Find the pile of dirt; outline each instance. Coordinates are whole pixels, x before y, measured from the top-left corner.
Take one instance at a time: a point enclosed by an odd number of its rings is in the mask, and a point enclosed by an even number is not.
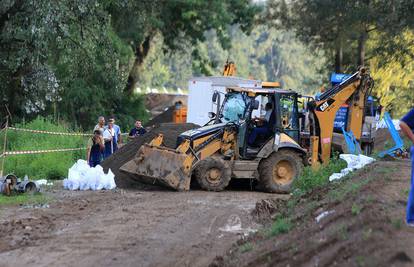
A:
[[[414,259],[414,233],[411,228],[405,226],[404,222],[407,191],[409,187],[410,161],[400,161],[388,162],[380,161],[355,172],[352,178],[317,189],[298,199],[292,199],[284,203],[279,200],[260,201],[252,214],[268,216],[269,226],[265,229],[238,242],[223,256],[218,256],[209,266],[391,266],[412,266]]]
[[[145,107],[151,112],[162,111],[166,108],[174,104],[175,102],[180,101],[185,105],[186,105],[188,97],[187,95],[164,94],[157,93],[150,93],[145,95]]]
[[[144,186],[135,180],[134,179],[134,175],[122,172],[118,169],[127,162],[133,159],[138,150],[144,143],[148,143],[160,133],[164,134],[164,145],[171,148],[175,148],[177,136],[186,131],[191,129],[198,128],[198,125],[189,123],[183,124],[165,123],[157,125],[150,131],[145,134],[134,139],[123,146],[112,155],[102,162],[102,166],[105,172],[110,168],[115,175],[115,181],[118,187],[123,188],[131,188]]]
[[[158,115],[153,118],[146,123],[145,122],[145,127],[151,127],[158,124],[165,123],[171,123],[173,119],[173,115],[175,107],[174,105],[169,107],[165,110],[165,111]]]

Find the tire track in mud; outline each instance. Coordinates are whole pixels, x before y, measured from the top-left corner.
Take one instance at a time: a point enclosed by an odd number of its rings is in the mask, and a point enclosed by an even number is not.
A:
[[[132,266],[205,266],[217,255],[221,254],[246,233],[259,227],[251,213],[257,201],[267,198],[288,197],[258,192],[240,191],[208,192],[196,190],[182,193],[167,191],[135,191],[118,189],[114,191],[90,192],[92,191],[72,192],[58,190],[52,194],[56,200],[46,209],[23,209],[13,212],[11,206],[2,214],[1,221],[11,221],[17,218],[27,218],[40,215],[47,219],[51,228],[45,227],[48,231],[41,232],[28,244],[19,245],[8,250],[0,250],[1,266],[24,266],[28,264],[39,266],[111,266],[115,265]],[[10,231],[18,236],[17,232]]]

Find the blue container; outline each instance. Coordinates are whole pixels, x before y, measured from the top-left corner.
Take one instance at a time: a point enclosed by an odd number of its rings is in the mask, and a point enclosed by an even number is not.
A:
[[[343,81],[344,81],[352,75],[346,74],[336,73],[332,73],[330,79],[332,86],[334,86],[342,82]]]
[[[347,129],[348,116],[349,110],[347,106],[344,106],[340,107],[336,114],[336,116],[334,122],[334,132],[342,133],[342,128]]]

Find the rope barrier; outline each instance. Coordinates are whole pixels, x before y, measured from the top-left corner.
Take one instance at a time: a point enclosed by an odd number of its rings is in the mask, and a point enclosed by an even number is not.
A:
[[[86,149],[85,147],[83,148],[76,148],[58,149],[40,150],[36,150],[18,151],[7,151],[0,155],[0,157],[9,155],[13,155],[32,154],[39,154],[57,152],[62,152],[71,151],[82,150]]]
[[[80,133],[71,133],[59,132],[55,132],[40,130],[36,130],[20,128],[12,127],[8,127],[8,129],[18,131],[28,132],[35,133],[47,134],[58,135],[78,136],[91,136],[94,134]]]
[[[57,135],[76,136],[93,136],[93,134],[83,133],[74,133],[60,132],[56,132],[40,130],[29,129],[12,127],[6,127],[11,130],[18,131],[28,132],[35,133],[48,134]],[[128,135],[128,133],[121,133],[121,135]]]

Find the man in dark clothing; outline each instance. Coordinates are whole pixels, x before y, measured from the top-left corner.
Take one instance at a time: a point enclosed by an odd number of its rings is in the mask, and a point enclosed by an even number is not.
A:
[[[258,136],[259,135],[263,135],[267,137],[271,132],[271,129],[272,125],[270,125],[270,121],[272,113],[273,106],[272,103],[268,102],[265,106],[265,110],[266,112],[264,117],[262,118],[255,118],[263,125],[253,128],[253,129],[248,139],[248,145],[251,146],[256,146],[255,142]]]
[[[102,159],[102,153],[104,149],[103,140],[101,133],[99,129],[98,129],[94,131],[94,136],[88,140],[87,157],[87,161],[90,167],[94,167],[100,164],[100,163]]]
[[[140,136],[146,133],[147,132],[143,126],[142,128],[142,124],[141,121],[137,120],[135,123],[135,128],[131,129],[130,133],[129,134],[128,138],[131,139],[135,138],[136,136]]]
[[[402,131],[406,136],[407,138],[411,140],[413,146],[411,146],[410,153],[412,165],[411,176],[411,187],[408,199],[407,207],[406,222],[408,226],[414,227],[414,132],[413,134],[414,128],[414,108],[413,108],[401,119],[400,123],[400,127]]]

